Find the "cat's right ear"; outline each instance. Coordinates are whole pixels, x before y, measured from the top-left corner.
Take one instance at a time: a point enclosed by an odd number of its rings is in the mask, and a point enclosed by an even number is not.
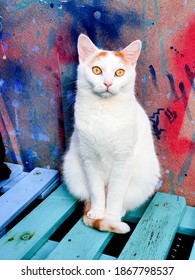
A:
[[[89,37],[83,34],[81,34],[78,39],[78,50],[79,58],[79,62],[83,62],[92,54],[96,52],[97,52],[98,49],[92,42],[89,38]]]

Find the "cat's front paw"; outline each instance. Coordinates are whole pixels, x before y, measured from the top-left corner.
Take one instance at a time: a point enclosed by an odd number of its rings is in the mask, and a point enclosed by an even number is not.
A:
[[[87,217],[94,220],[99,219],[103,219],[104,217],[104,212],[102,210],[92,209],[87,213]]]

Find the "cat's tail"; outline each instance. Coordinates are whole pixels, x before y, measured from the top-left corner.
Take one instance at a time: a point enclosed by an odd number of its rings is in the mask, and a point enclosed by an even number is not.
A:
[[[88,210],[89,212],[89,204],[86,203],[85,206],[84,210],[83,221],[85,225],[91,227],[100,231],[111,232],[115,233],[124,234],[130,231],[130,228],[127,223],[123,222],[119,222],[106,219],[95,219],[97,220],[90,219],[87,215]]]

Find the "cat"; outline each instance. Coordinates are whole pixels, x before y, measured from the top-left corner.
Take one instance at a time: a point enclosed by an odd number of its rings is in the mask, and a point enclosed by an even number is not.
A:
[[[78,41],[78,52],[79,60],[77,80],[77,89],[75,105],[75,119],[74,130],[70,142],[70,146],[64,157],[62,166],[64,180],[67,185],[69,192],[78,199],[85,202],[83,220],[86,225],[102,231],[109,231],[117,233],[127,233],[130,229],[129,225],[121,220],[127,210],[131,210],[139,206],[153,194],[155,190],[155,186],[160,178],[160,166],[156,154],[149,120],[144,110],[135,98],[134,88],[136,75],[135,67],[141,51],[141,40],[136,40],[120,51],[113,51],[101,50],[95,46],[88,36],[80,34]]]

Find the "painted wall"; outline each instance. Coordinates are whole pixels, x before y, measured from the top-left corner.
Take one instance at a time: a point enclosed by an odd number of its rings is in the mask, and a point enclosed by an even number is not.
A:
[[[7,152],[7,160],[24,164],[25,168],[29,170],[36,166],[42,166],[50,168],[60,168],[61,158],[71,134],[74,120],[73,112],[77,59],[76,45],[78,36],[81,32],[85,33],[100,47],[114,50],[124,47],[134,40],[140,38],[143,42],[143,47],[137,68],[137,75],[136,92],[138,100],[142,103],[150,118],[157,150],[162,168],[162,182],[159,186],[160,190],[185,196],[189,205],[195,205],[195,85],[194,80],[195,58],[195,8],[194,1],[186,0],[142,0],[100,1],[86,0],[82,1],[76,0],[1,0],[0,5],[0,127]]]

